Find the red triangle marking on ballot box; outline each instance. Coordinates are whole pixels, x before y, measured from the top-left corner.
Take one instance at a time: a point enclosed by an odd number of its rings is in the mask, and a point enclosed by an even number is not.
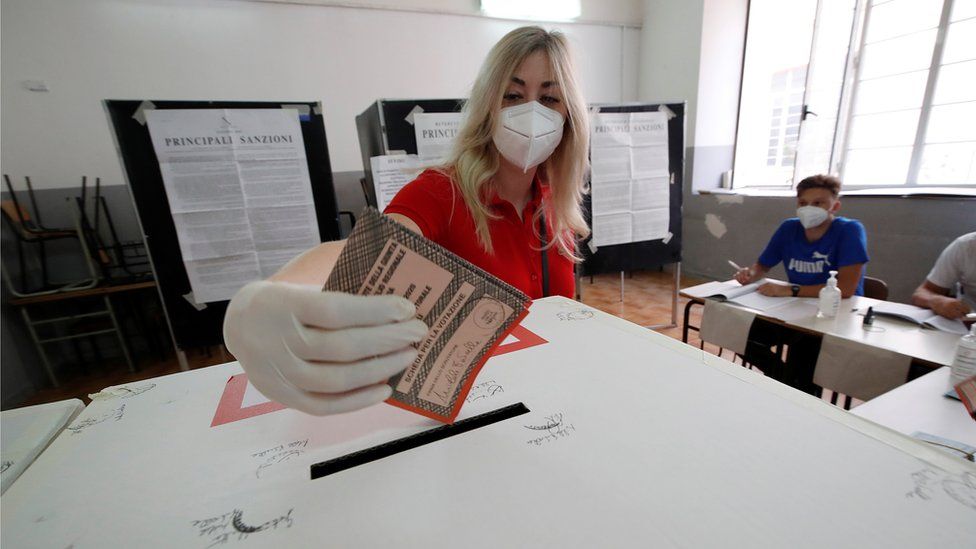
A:
[[[243,373],[231,377],[227,382],[223,393],[218,404],[211,426],[213,427],[285,409],[286,406],[273,401],[266,402],[246,407],[242,406],[247,386],[247,375]]]
[[[274,401],[265,402],[245,407],[242,406],[248,383],[246,374],[243,373],[230,377],[225,386],[210,427],[222,425],[278,411],[287,407]],[[491,356],[497,356],[548,343],[548,341],[520,325],[512,330],[509,335],[517,341],[499,345]]]
[[[548,341],[520,325],[518,325],[510,332],[509,336],[516,338],[517,341],[499,345],[492,354],[492,356],[499,356],[508,353],[548,343]]]

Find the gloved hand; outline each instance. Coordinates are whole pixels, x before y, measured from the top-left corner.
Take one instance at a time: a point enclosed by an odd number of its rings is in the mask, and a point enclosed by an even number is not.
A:
[[[415,306],[406,299],[396,296],[362,296],[333,292],[324,292],[318,287],[279,282],[259,281],[247,285],[234,296],[227,310],[224,325],[225,344],[244,368],[251,383],[265,396],[277,402],[313,415],[322,415],[346,412],[381,402],[390,396],[391,388],[384,382],[391,376],[405,369],[418,354],[410,345],[421,340],[429,330],[422,321],[415,319]]]

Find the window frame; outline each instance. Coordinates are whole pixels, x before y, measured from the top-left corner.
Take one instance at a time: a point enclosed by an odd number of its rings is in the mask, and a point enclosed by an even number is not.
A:
[[[940,189],[976,189],[976,183],[918,183],[922,164],[933,101],[940,73],[950,22],[955,0],[942,0],[941,11],[927,77],[909,163],[904,180],[900,182],[859,185],[853,182],[847,187],[850,191],[878,189],[902,189],[913,193],[926,188],[938,193]],[[858,79],[872,7],[872,0],[856,0],[839,102],[838,116],[836,120],[827,171],[838,175],[844,180],[854,106],[859,87]],[[745,53],[748,48],[748,15],[745,36],[746,46],[743,50],[742,67],[737,114],[736,149],[738,145],[738,122],[741,115],[745,73]],[[794,171],[792,185],[737,185],[733,177],[733,189],[793,189],[802,178]],[[814,23],[814,40],[820,20],[822,3],[829,0],[818,0]],[[798,136],[793,165],[796,171],[801,142]],[[815,61],[816,48],[811,48],[808,70]],[[799,134],[802,135],[805,118],[801,116]],[[807,107],[805,89],[803,109]],[[750,1],[749,10],[753,7]]]

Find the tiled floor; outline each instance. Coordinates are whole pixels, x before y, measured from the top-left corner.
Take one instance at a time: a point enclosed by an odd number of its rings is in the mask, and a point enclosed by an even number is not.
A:
[[[644,326],[669,324],[671,320],[672,286],[672,274],[665,272],[636,272],[624,279],[624,302],[620,301],[620,275],[616,273],[594,276],[592,284],[589,277],[584,277],[581,287],[582,301],[586,304]],[[166,360],[148,363],[143,359],[139,372],[129,373],[122,364],[106,364],[102,371],[93,372],[86,376],[63,380],[62,387],[42,389],[23,405],[37,404],[71,398],[78,398],[89,403],[88,394],[97,392],[105,387],[179,372],[179,366],[174,356]],[[192,369],[226,362],[233,359],[220,348],[200,350],[190,352],[188,358]],[[676,339],[681,339],[681,315],[687,299],[680,298],[679,303],[677,327],[661,329],[657,331]],[[700,325],[701,307],[695,307],[691,317],[691,325]],[[681,287],[688,287],[705,281],[691,278],[682,278]],[[701,344],[696,333],[692,331],[688,344],[697,345]],[[705,349],[716,354],[719,348],[706,343]],[[727,350],[723,356],[731,359],[731,353]]]

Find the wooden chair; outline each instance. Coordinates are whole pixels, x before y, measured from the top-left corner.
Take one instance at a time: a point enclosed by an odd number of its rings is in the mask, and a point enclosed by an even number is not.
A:
[[[889,292],[886,283],[882,280],[874,277],[864,276],[864,296],[870,298],[885,301],[888,299]]]

